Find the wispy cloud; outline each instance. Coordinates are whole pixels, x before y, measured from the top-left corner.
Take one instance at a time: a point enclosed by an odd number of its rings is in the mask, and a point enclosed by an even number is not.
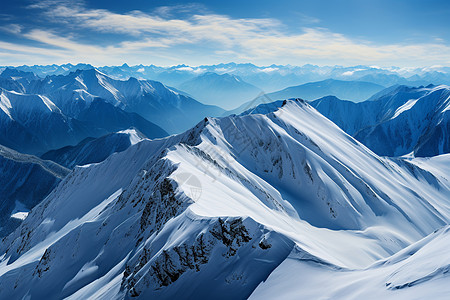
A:
[[[19,34],[22,30],[23,28],[24,27],[18,24],[8,24],[10,25],[1,26],[0,29],[1,31],[6,32],[12,34]]]
[[[185,62],[191,64],[206,63],[205,59],[221,61],[250,61],[258,63],[283,63],[300,64],[309,62],[314,63],[327,63],[356,64],[361,63],[387,65],[392,64],[414,65],[450,64],[450,47],[439,39],[427,44],[375,44],[370,41],[353,39],[325,28],[310,26],[316,24],[320,21],[311,17],[309,26],[302,28],[296,33],[287,33],[283,24],[279,20],[268,18],[234,18],[209,12],[205,8],[193,6],[161,7],[150,13],[136,11],[120,14],[104,9],[89,9],[82,2],[68,5],[67,1],[47,1],[39,1],[30,6],[51,24],[60,24],[49,29],[31,29],[13,25],[2,29],[26,39],[41,43],[43,49],[49,46],[57,58],[67,56],[67,60],[85,61],[96,64],[118,63],[132,59],[143,63],[159,63],[172,64]],[[106,35],[114,35],[107,44],[102,45],[84,41],[86,34],[101,36]],[[41,51],[35,51],[37,47],[24,46],[21,51],[42,55]],[[12,51],[13,46],[2,43],[0,49]]]

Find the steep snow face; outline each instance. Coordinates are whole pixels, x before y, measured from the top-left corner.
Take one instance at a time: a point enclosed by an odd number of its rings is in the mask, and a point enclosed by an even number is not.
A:
[[[449,127],[449,116],[450,90],[449,86],[430,86],[426,88],[410,88],[403,86],[393,89],[388,89],[383,93],[378,94],[377,98],[370,101],[355,104],[332,97],[320,99],[311,103],[314,107],[348,133],[352,135],[379,155],[398,156],[412,153],[417,156],[432,156],[450,152],[450,146],[448,137]]]
[[[75,146],[67,146],[60,149],[49,151],[41,156],[42,159],[51,160],[60,164],[68,168],[73,168],[77,165],[83,165],[93,163],[97,163],[102,161],[115,152],[122,152],[132,145],[133,145],[147,138],[144,135],[135,129],[129,129],[106,135],[96,139],[90,138],[85,139]]]
[[[55,163],[48,161],[44,161],[34,156],[22,154],[7,148],[0,145],[0,237],[4,237],[18,227],[21,221],[27,216],[27,212],[34,206],[44,199],[57,184],[68,174],[69,170]]]
[[[39,95],[28,95],[19,93],[12,91],[7,91],[1,88],[0,101],[0,109],[12,120],[17,120],[21,122],[25,122],[33,118],[33,115],[38,114],[44,113],[49,114],[53,112],[60,113],[60,111],[54,103],[50,101],[47,97]]]
[[[299,215],[314,225],[323,227],[349,229],[363,228],[373,222],[387,223],[392,217],[384,218],[390,214],[394,198],[397,212],[401,214],[396,220],[405,219],[405,232],[411,231],[408,219],[415,218],[415,223],[424,225],[425,232],[429,232],[432,227],[442,224],[441,215],[434,212],[435,205],[441,206],[440,201],[446,201],[444,196],[427,207],[430,219],[434,219],[437,223],[427,229],[426,215],[414,216],[414,211],[409,208],[414,198],[419,200],[417,205],[422,206],[420,198],[431,199],[436,195],[434,188],[429,189],[429,184],[439,184],[434,176],[423,171],[406,171],[411,167],[400,161],[392,161],[379,158],[366,148],[341,132],[336,126],[327,120],[308,105],[287,101],[283,108],[274,113],[263,116],[259,115],[220,119],[222,123],[233,119],[229,130],[234,129],[233,134],[226,140],[229,144],[235,136],[249,140],[244,151],[235,154],[239,161],[245,162],[246,166],[255,165],[251,170],[269,182],[274,184],[279,190],[285,192],[284,198],[289,199],[291,204],[298,207]],[[415,172],[421,173],[428,180],[423,183],[416,186],[410,184],[411,180],[417,181]],[[255,128],[255,124],[246,125],[244,120],[263,118],[260,125]],[[263,151],[256,151],[259,145],[266,149],[273,149],[269,156]],[[364,221],[354,217],[358,215],[364,215]],[[384,178],[391,178],[387,183]],[[304,184],[310,182],[311,186]],[[323,215],[318,214],[322,210]]]
[[[11,114],[11,110],[12,106],[10,101],[7,96],[3,94],[3,90],[2,93],[0,95],[0,109],[11,119],[13,119]]]
[[[133,128],[129,129],[128,129],[117,132],[118,135],[122,135],[127,136],[130,142],[130,145],[132,145],[136,144],[146,138],[144,135],[135,129]]]
[[[75,168],[42,203],[33,209],[20,227],[0,243],[0,293],[6,297],[25,297],[51,299],[101,297],[110,299],[135,297],[164,299],[185,298],[246,298],[279,266],[298,251],[312,260],[345,269],[361,269],[406,247],[448,223],[450,219],[450,188],[447,174],[433,174],[431,165],[421,168],[415,163],[379,157],[349,136],[303,101],[286,101],[280,109],[270,113],[205,119],[189,131],[163,139],[141,141],[99,163]]]
[[[71,102],[75,96],[71,97],[67,97],[75,91],[84,91],[90,94],[108,101],[114,105],[118,105],[123,98],[123,94],[122,96],[113,85],[113,80],[97,70],[93,69],[87,70],[78,70],[65,76],[49,76],[41,81],[33,81],[29,89],[29,93],[49,95],[54,99],[55,103],[64,110],[65,106]]]
[[[410,99],[404,104],[395,110],[395,112],[393,116],[392,117],[393,120],[395,118],[404,112],[410,109],[417,103],[418,99]]]

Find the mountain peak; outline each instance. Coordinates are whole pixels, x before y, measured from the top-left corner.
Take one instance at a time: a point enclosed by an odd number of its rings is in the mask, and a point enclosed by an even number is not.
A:
[[[117,132],[117,134],[124,134],[129,136],[131,144],[133,145],[147,138],[145,135],[136,128],[135,127],[131,127],[131,128],[123,130]]]
[[[290,99],[274,101],[274,102],[260,104],[241,113],[240,116],[255,114],[266,114],[274,112],[286,106],[287,105],[291,105],[291,104],[302,107],[302,106],[306,105],[308,106],[307,102],[304,100],[300,98],[292,98]]]

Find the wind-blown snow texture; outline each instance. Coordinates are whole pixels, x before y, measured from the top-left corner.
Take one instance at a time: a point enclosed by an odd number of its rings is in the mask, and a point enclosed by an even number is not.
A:
[[[448,175],[450,156],[407,160],[382,158],[345,133],[303,100],[281,102],[270,109],[256,109],[250,114],[220,118],[207,118],[185,133],[158,140],[143,140],[97,164],[75,168],[28,216],[17,230],[3,240],[0,247],[0,294],[6,298],[80,299],[85,298],[121,299],[131,297],[167,299],[189,298],[242,299],[252,296],[256,298],[271,297],[319,298],[326,293],[335,298],[355,298],[365,294],[369,298],[392,298],[430,295],[434,298],[443,298],[448,290],[448,230],[444,227],[450,220],[450,185]],[[327,281],[332,288],[323,290]]]

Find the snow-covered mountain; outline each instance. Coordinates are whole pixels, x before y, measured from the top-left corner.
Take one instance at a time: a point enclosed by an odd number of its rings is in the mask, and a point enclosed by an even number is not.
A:
[[[211,72],[207,72],[177,86],[179,89],[188,93],[203,103],[217,105],[227,109],[231,109],[241,105],[242,103],[258,96],[262,91],[258,88],[244,81],[237,76],[226,73],[221,75]]]
[[[83,165],[101,162],[114,153],[123,151],[146,138],[143,134],[135,129],[129,129],[113,133],[97,138],[86,138],[75,146],[67,146],[60,149],[48,151],[40,157],[43,159],[53,161],[68,168],[73,168],[77,165]]]
[[[444,85],[436,86],[431,86],[414,88],[403,86],[391,87],[375,95],[368,101],[357,103],[341,100],[335,97],[326,97],[312,102],[311,105],[339,126],[345,131],[367,146],[379,155],[398,156],[412,153],[416,156],[432,156],[450,152],[450,142],[449,138],[450,126],[450,88]]]
[[[67,75],[49,76],[42,80],[33,82],[29,89],[30,93],[48,96],[67,115],[76,117],[93,99],[100,98],[117,107],[129,112],[137,113],[170,133],[179,133],[191,127],[204,117],[223,114],[224,110],[216,106],[205,105],[191,98],[171,90],[160,82],[130,78],[126,80],[116,80],[95,69],[78,70]]]
[[[0,89],[0,144],[14,149],[20,152],[34,154],[41,153],[68,145],[74,145],[87,137],[98,137],[108,133],[114,132],[132,127],[136,127],[147,136],[152,138],[168,136],[164,130],[134,113],[126,112],[98,98],[91,99],[77,114],[75,118],[64,113],[49,97],[39,94],[26,94]]]
[[[75,168],[44,201],[34,208],[19,228],[0,243],[0,294],[7,298],[81,299],[86,298],[122,299],[131,297],[167,299],[206,298],[225,299],[244,299],[280,278],[280,272],[292,281],[295,276],[309,278],[314,285],[292,283],[289,289],[280,290],[279,296],[301,286],[308,298],[317,298],[324,293],[324,283],[339,275],[330,294],[340,287],[345,298],[346,278],[376,277],[377,281],[370,281],[371,288],[389,298],[413,291],[418,296],[429,293],[431,287],[422,279],[434,274],[443,280],[433,283],[437,291],[446,291],[447,241],[445,228],[433,238],[434,231],[445,226],[450,220],[450,192],[449,173],[435,165],[450,167],[449,155],[425,160],[406,160],[382,158],[345,133],[304,101],[282,101],[270,108],[252,110],[250,114],[220,118],[206,118],[186,133],[155,140],[143,140],[97,164]],[[429,262],[428,254],[442,254],[444,258],[420,270],[421,265]],[[347,293],[358,295],[365,291],[366,286],[353,284]],[[317,267],[314,280],[307,272],[294,273],[305,266]],[[410,276],[409,268],[416,266],[420,272]],[[425,246],[413,256],[415,245]],[[383,268],[383,262],[389,263],[396,266]],[[429,235],[425,242],[412,244]],[[404,288],[395,292],[397,286]]]
[[[25,93],[26,90],[30,83],[31,82],[40,79],[34,73],[30,72],[23,71],[13,68],[7,68],[0,73],[0,88],[4,88],[4,89],[21,93]]]
[[[5,236],[14,230],[27,215],[31,208],[44,199],[51,191],[69,172],[69,170],[53,162],[42,160],[34,156],[19,153],[0,144],[0,238]]]

